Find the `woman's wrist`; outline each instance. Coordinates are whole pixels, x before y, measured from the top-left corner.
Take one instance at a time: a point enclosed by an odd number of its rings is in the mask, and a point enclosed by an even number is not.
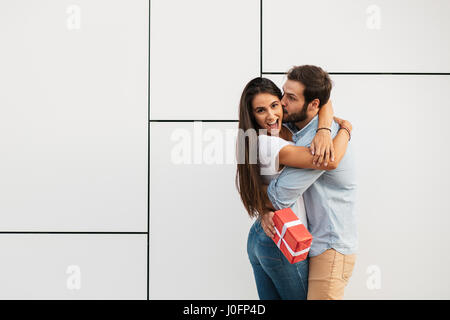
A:
[[[340,130],[344,130],[348,133],[349,137],[349,142],[351,139],[351,128],[350,131],[347,127],[343,126],[342,126],[338,129]]]

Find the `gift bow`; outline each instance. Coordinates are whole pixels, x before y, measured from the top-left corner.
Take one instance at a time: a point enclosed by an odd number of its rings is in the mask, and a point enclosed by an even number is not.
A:
[[[282,240],[289,252],[292,256],[297,256],[307,252],[311,249],[307,248],[303,250],[296,252],[294,252],[288,244],[283,238],[288,228],[293,226],[302,224],[300,220],[296,220],[285,223],[283,226],[281,234],[280,233],[276,226],[275,225],[275,230],[278,236],[279,236],[279,240],[277,244],[278,248],[280,248]]]

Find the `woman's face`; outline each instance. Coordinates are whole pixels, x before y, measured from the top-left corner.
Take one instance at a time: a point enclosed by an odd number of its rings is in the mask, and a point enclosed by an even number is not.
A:
[[[278,97],[268,93],[259,93],[253,98],[252,105],[253,114],[260,129],[267,129],[269,135],[276,130],[280,130],[281,128],[283,116],[283,111],[281,103]]]

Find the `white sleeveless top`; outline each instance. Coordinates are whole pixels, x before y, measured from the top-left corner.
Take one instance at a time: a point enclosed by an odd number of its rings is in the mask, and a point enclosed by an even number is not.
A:
[[[260,134],[258,137],[258,149],[260,165],[260,171],[263,183],[268,184],[275,178],[278,177],[284,168],[278,171],[279,165],[279,159],[278,155],[280,150],[287,145],[294,145],[294,143],[283,139],[279,137]],[[302,223],[303,223],[307,229],[307,223],[306,210],[304,204],[303,198],[301,195],[293,208],[293,210]]]

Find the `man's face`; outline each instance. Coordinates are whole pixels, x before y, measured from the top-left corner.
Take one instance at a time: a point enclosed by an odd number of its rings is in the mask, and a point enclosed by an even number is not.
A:
[[[299,122],[305,120],[307,117],[307,112],[308,108],[303,94],[305,87],[302,83],[292,80],[287,80],[283,86],[283,91],[284,93],[282,98],[281,103],[283,107],[283,122]]]

